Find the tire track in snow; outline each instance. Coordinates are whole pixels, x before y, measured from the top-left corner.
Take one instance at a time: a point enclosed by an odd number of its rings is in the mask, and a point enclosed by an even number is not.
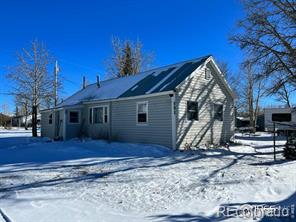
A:
[[[6,222],[12,222],[12,220],[5,214],[1,208],[0,209],[0,214],[4,220]]]

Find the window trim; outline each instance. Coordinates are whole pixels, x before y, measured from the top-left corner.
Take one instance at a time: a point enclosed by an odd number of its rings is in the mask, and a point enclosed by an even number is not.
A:
[[[50,113],[48,117],[48,124],[51,125],[53,124],[53,113]],[[50,122],[51,119],[51,124]]]
[[[199,102],[197,101],[187,100],[186,103],[186,120],[190,122],[193,121],[199,121],[199,109],[200,111]],[[190,119],[192,120],[188,119],[188,102],[192,102],[197,103],[197,119]]]
[[[110,116],[109,105],[99,105],[95,106],[89,107],[89,110],[92,109],[92,123],[88,123],[94,125],[99,125],[108,124],[110,119]],[[102,117],[103,123],[95,123],[94,120],[94,109],[96,108],[103,108],[103,112],[102,115],[103,115]],[[105,122],[105,108],[107,108],[107,122]]]
[[[224,120],[224,104],[222,103],[213,103],[213,117],[214,121],[216,121],[223,122]],[[223,106],[222,107],[222,120],[216,118],[215,115],[215,105]]]
[[[81,120],[81,111],[79,110],[68,110],[68,119],[67,117],[68,121],[68,124],[74,124],[72,125],[79,124],[80,124]],[[75,122],[76,123],[70,122],[70,113],[72,112],[77,112],[78,114],[78,122],[77,123]]]
[[[149,102],[147,101],[138,101],[140,102],[136,102],[136,125],[141,126],[145,126],[149,125],[149,117],[148,119],[149,113]],[[138,122],[138,109],[140,104],[146,104],[147,106],[146,118],[146,122]]]
[[[88,112],[88,123],[89,125],[93,124],[93,107],[89,107]],[[90,112],[92,117],[90,122],[90,114]]]

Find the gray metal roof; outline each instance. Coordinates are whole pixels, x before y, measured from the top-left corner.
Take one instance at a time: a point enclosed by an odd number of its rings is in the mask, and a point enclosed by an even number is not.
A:
[[[202,64],[203,64],[208,57],[203,57],[198,59],[179,64],[169,66],[159,73],[157,74],[152,70],[150,75],[147,76],[125,92],[118,97],[120,98],[125,97],[129,97],[142,95],[162,92],[174,90],[180,83],[196,69]]]
[[[188,61],[183,62],[147,71],[131,76],[121,78],[102,81],[99,88],[94,84],[89,84],[86,88],[79,91],[65,100],[65,101],[58,105],[58,107],[75,105],[83,102],[90,101],[96,101],[120,98],[132,97],[134,96],[147,95],[155,93],[164,92],[173,90],[188,76],[196,69],[206,61],[210,56],[206,56],[195,59]]]

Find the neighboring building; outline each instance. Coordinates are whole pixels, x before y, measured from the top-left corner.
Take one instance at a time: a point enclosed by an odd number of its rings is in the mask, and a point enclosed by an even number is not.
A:
[[[276,131],[285,133],[288,131],[295,131],[296,129],[296,109],[294,108],[265,108],[264,111],[264,121],[265,131],[273,131],[274,126],[273,123],[272,118],[272,114],[276,114],[283,113],[283,114],[287,113],[291,113],[291,121],[289,122],[277,122],[275,125]]]
[[[84,136],[93,138],[140,143],[158,144],[173,148],[195,147],[204,144],[217,144],[227,142],[233,134],[234,128],[234,98],[231,90],[212,57],[204,57],[147,71],[133,76],[99,82],[87,86],[70,97],[53,109],[41,111],[41,135],[52,138],[60,138],[66,140],[71,138]]]
[[[25,127],[26,121],[26,117],[27,119],[27,127],[31,127],[32,125],[32,116],[31,114],[27,116],[27,117],[23,115],[15,116],[12,118],[12,126],[17,127]],[[41,116],[39,113],[37,116],[37,124],[40,125],[41,117]]]
[[[2,126],[6,127],[11,126],[11,122],[12,116],[11,118],[10,114],[6,114],[0,113],[0,127]]]
[[[248,117],[241,116],[237,116],[236,119],[236,128],[239,130],[245,131],[249,131],[251,130],[250,123],[250,118]],[[262,113],[260,113],[257,118],[256,125],[256,131],[264,131],[264,114]]]
[[[249,117],[237,116],[236,119],[236,127],[239,128],[245,128],[250,127],[250,119]]]

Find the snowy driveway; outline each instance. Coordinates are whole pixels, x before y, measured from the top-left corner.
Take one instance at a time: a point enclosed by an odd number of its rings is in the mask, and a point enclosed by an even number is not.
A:
[[[295,203],[296,195],[296,162],[284,162],[278,153],[279,160],[274,163],[271,146],[267,142],[261,146],[238,145],[230,147],[230,150],[222,149],[202,150],[188,153],[173,152],[163,147],[123,143],[109,143],[102,141],[83,141],[75,140],[64,142],[47,142],[46,140],[15,136],[9,138],[0,132],[0,209],[12,222],[73,221],[210,221],[220,220],[241,221],[236,218],[217,215],[217,209],[221,206],[233,206],[248,203],[277,203],[290,204]],[[278,145],[284,144],[279,140]]]

